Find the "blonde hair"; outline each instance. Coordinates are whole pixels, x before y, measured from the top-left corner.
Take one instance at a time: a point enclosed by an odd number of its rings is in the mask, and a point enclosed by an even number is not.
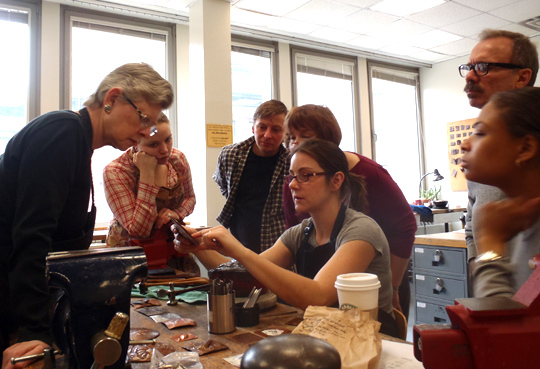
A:
[[[142,100],[151,105],[160,105],[162,109],[166,109],[171,106],[174,96],[173,90],[171,84],[158,73],[147,63],[129,63],[119,67],[107,75],[101,82],[96,90],[83,105],[89,107],[101,107],[108,91],[112,88],[117,87],[122,88],[124,95],[133,100],[138,101]]]

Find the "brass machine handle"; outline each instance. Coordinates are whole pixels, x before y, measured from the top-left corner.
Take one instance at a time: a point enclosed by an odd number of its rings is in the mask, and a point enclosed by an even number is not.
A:
[[[105,366],[109,366],[117,362],[121,355],[122,348],[120,342],[121,337],[129,320],[129,316],[126,314],[121,312],[117,312],[111,321],[107,329],[103,332],[97,333],[92,339],[92,349],[94,357],[94,362],[91,367],[91,369],[103,369]]]

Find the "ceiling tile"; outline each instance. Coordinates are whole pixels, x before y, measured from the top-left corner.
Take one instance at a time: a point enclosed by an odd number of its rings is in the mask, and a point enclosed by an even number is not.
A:
[[[540,34],[540,32],[530,28],[521,25],[519,24],[513,23],[506,26],[500,28],[508,31],[521,33],[529,37],[532,37],[537,35]]]
[[[355,33],[350,32],[328,27],[323,27],[309,34],[310,36],[339,43],[343,43],[358,37],[359,35]]]
[[[371,50],[376,50],[389,45],[391,42],[369,36],[363,35],[356,38],[346,42],[348,44],[362,48],[373,49]]]
[[[391,54],[398,55],[409,55],[421,52],[423,49],[403,44],[393,44],[395,45],[391,45],[381,48],[380,51]]]
[[[520,22],[540,15],[540,0],[523,0],[516,3],[499,8],[490,12],[492,14],[501,18],[509,20],[515,22]]]
[[[327,0],[311,0],[311,1],[297,9],[287,14],[288,18],[324,25],[328,25],[359,10],[358,8],[349,5]]]
[[[480,11],[451,2],[446,2],[446,3],[419,13],[406,17],[406,19],[428,25],[437,28],[457,22],[474,16],[480,14]]]
[[[331,23],[332,27],[362,34],[367,33],[376,29],[379,29],[386,25],[399,20],[399,18],[397,17],[374,11],[368,9],[364,9]]]
[[[432,30],[432,28],[428,26],[406,20],[402,19],[394,22],[369,33],[367,35],[378,38],[383,39],[388,39],[392,42],[396,42],[401,40],[405,38],[409,38]]]
[[[333,0],[337,2],[338,2],[355,6],[361,8],[366,8],[379,2],[381,0]]]
[[[441,28],[442,30],[462,36],[467,37],[476,37],[483,29],[490,28],[500,28],[511,23],[510,22],[483,12],[482,14],[467,19]]]
[[[282,16],[296,9],[310,1],[311,0],[274,0],[270,1],[250,0],[240,0],[233,5],[240,9],[249,10],[271,15]]]
[[[453,2],[459,3],[466,6],[479,10],[486,12],[505,6],[509,4],[516,2],[520,0],[453,0]]]
[[[297,20],[281,17],[280,17],[269,23],[267,25],[268,28],[277,30],[282,31],[289,34],[292,33],[304,34],[308,34],[316,30],[321,28],[322,26]]]
[[[428,50],[425,50],[418,53],[412,54],[409,56],[411,57],[419,60],[433,62],[438,62],[451,59],[454,57],[452,56],[438,53],[432,52]]]
[[[384,0],[370,7],[370,9],[397,16],[405,16],[426,10],[442,4],[446,0],[417,0],[413,1],[395,0]]]
[[[232,7],[230,12],[231,22],[236,24],[262,27],[275,20],[276,17],[239,9]]]
[[[469,38],[462,38],[462,39],[429,49],[435,52],[439,52],[445,54],[453,55],[457,56],[468,55],[472,49],[478,42],[477,40]]]
[[[425,49],[429,49],[438,46],[442,45],[459,40],[462,37],[457,35],[437,29],[438,30],[432,30],[417,36],[409,43],[413,46],[420,47]]]

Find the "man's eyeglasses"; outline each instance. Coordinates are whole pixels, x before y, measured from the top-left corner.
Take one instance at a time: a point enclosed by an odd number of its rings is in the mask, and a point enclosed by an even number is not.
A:
[[[151,127],[150,134],[151,137],[157,133],[157,128],[154,122],[152,122],[148,116],[142,113],[132,101],[124,95],[124,97],[135,109],[139,115],[140,121],[143,128],[146,128]]]
[[[518,65],[507,63],[496,63],[480,62],[482,63],[470,64],[463,64],[459,66],[459,72],[461,77],[465,78],[469,71],[473,70],[477,76],[484,76],[488,74],[490,66],[497,67],[509,69],[524,69],[523,67]]]
[[[295,179],[300,183],[308,182],[310,178],[319,175],[323,175],[327,173],[325,172],[318,172],[316,173],[299,173],[295,175],[290,174],[285,176],[285,180],[290,184],[291,183],[293,179]]]

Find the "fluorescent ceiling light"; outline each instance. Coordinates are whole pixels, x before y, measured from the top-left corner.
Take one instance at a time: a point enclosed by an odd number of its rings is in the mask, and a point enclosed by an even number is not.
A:
[[[392,15],[399,16],[405,16],[423,11],[434,7],[442,4],[446,1],[442,0],[406,0],[408,1],[400,0],[384,0],[369,8],[370,9]]]

